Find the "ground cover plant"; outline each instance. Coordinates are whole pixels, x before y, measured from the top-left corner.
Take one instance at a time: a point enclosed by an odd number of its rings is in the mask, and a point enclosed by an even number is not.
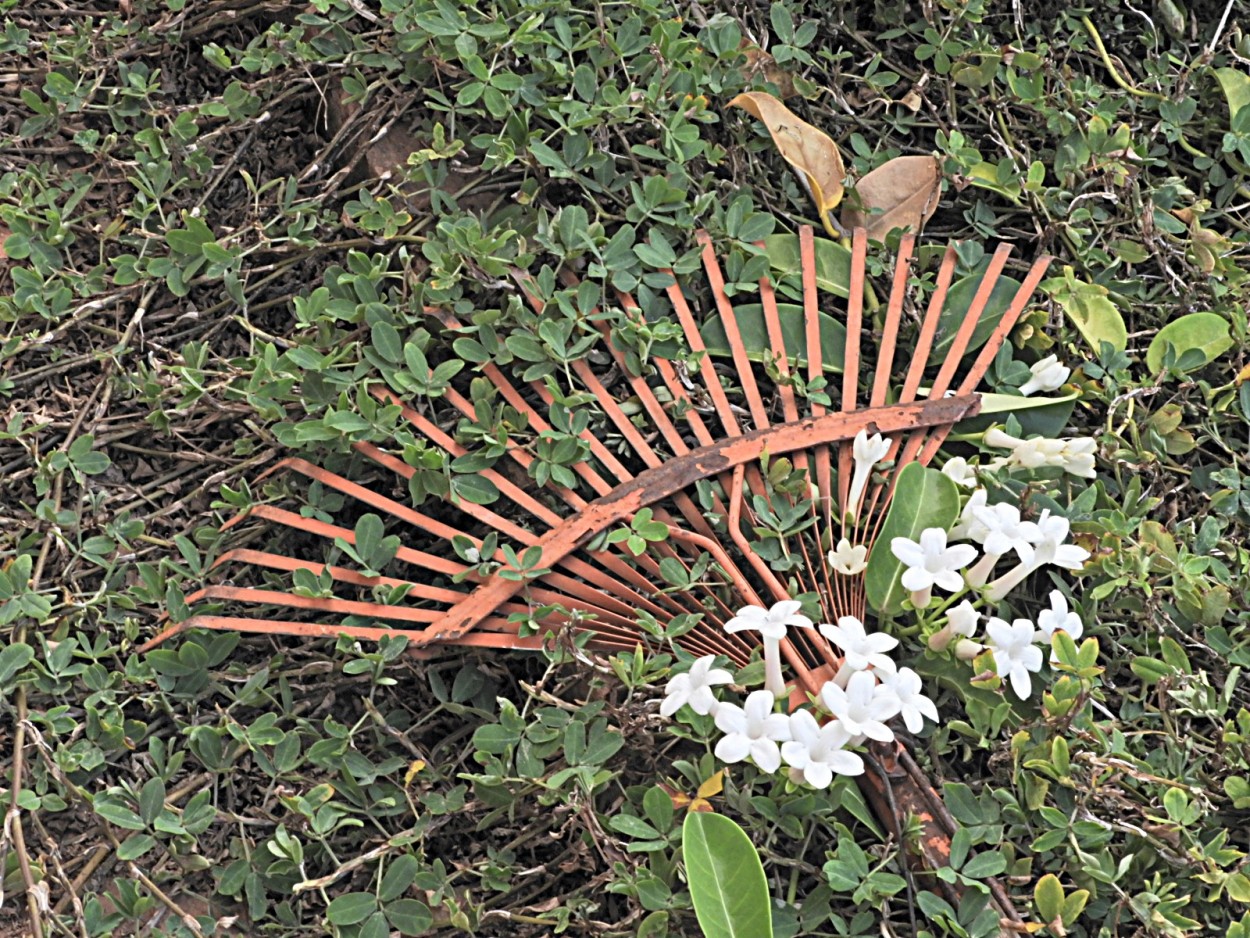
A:
[[[1250,43],[1224,5],[1085,6],[967,3],[598,4],[316,0],[312,5],[147,3],[33,7],[0,1],[0,237],[0,518],[0,664],[5,764],[1,926],[13,934],[698,935],[681,842],[684,815],[701,800],[742,826],[764,863],[774,935],[991,934],[982,886],[999,878],[1027,922],[1049,934],[1238,935],[1250,933],[1250,694],[1246,693],[1250,395],[1245,316]],[[825,220],[756,117],[728,103],[743,92],[768,92],[835,140],[855,180],[897,156],[937,155],[944,187],[921,244],[961,240],[960,273],[975,273],[999,239],[1057,259],[991,383],[1004,390],[1044,381],[1051,354],[1079,395],[1051,437],[1094,439],[1095,479],[1041,473],[1010,490],[1022,507],[1063,514],[1087,562],[1018,586],[1021,618],[1076,616],[1099,651],[1094,664],[1065,648],[1075,680],[1024,703],[1009,689],[925,676],[940,722],[922,722],[910,743],[960,825],[945,878],[965,891],[949,903],[874,818],[848,778],[806,789],[718,759],[714,718],[658,712],[674,656],[463,653],[414,660],[398,642],[305,641],[199,633],[142,654],[163,609],[177,617],[227,542],[217,526],[245,504],[294,494],[311,520],[340,510],[332,492],[252,479],[283,454],[346,466],[349,442],[395,440],[399,421],[361,390],[392,359],[389,327],[437,368],[406,367],[412,394],[433,399],[484,361],[563,381],[582,349],[575,334],[543,336],[508,282],[511,268],[573,267],[594,294],[552,291],[571,310],[625,288],[646,308],[660,301],[659,268],[693,272],[696,227],[711,233],[737,296],[776,267],[752,242]],[[541,471],[563,479],[585,454],[556,438],[534,442]],[[430,326],[425,306],[484,316],[475,335],[451,339]],[[414,500],[446,477],[413,440]],[[395,546],[380,536],[360,563],[385,565]],[[491,412],[467,431],[487,439],[510,415]],[[661,320],[638,343],[669,339]]]

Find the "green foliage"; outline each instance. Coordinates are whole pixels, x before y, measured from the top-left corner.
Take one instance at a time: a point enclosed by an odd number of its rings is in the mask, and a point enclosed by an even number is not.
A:
[[[697,362],[680,347],[666,288],[700,268],[694,228],[711,234],[752,359],[766,357],[758,278],[773,278],[788,348],[801,336],[798,224],[810,220],[807,196],[761,135],[723,104],[742,90],[794,91],[791,108],[837,137],[858,177],[899,153],[937,152],[947,181],[938,212],[917,247],[907,324],[925,307],[947,235],[961,242],[947,318],[966,306],[993,241],[1057,260],[988,376],[991,408],[1027,432],[1096,436],[1103,470],[1092,484],[1037,471],[994,495],[1065,515],[1093,558],[1071,589],[1087,635],[1055,644],[1047,694],[1023,708],[920,655],[946,721],[923,732],[916,754],[940,777],[957,829],[948,879],[965,897],[952,905],[907,873],[906,840],[886,839],[854,784],[803,793],[744,769],[710,797],[765,856],[775,935],[909,933],[981,935],[996,927],[984,890],[994,875],[1050,934],[1250,935],[1250,870],[1240,832],[1250,805],[1250,590],[1246,264],[1250,99],[1246,39],[1200,5],[1160,1],[1144,17],[1103,4],[1082,13],[1023,4],[1015,18],[982,3],[844,5],[793,0],[742,10],[646,0],[592,7],[504,0],[482,7],[441,0],[317,1],[296,11],[141,0],[88,16],[0,3],[0,74],[33,76],[8,96],[9,145],[0,161],[0,487],[0,692],[24,759],[20,785],[6,773],[32,870],[62,911],[44,933],[191,935],[151,887],[189,907],[200,933],[269,934],[693,934],[697,926],[682,873],[682,803],[715,773],[707,717],[661,727],[649,702],[674,662],[667,641],[697,626],[699,613],[662,621],[640,610],[638,650],[609,660],[554,643],[540,656],[413,659],[400,641],[369,646],[198,633],[140,655],[164,610],[177,622],[222,604],[189,601],[228,544],[218,526],[238,511],[291,498],[308,522],[339,519],[344,500],[317,484],[258,473],[277,453],[302,452],[336,471],[359,470],[352,443],[375,443],[412,473],[389,497],[426,512],[495,505],[499,487],[481,474],[520,449],[531,458],[516,484],[560,483],[586,498],[584,429],[616,454],[621,438],[578,374],[601,330],[609,331],[633,378],[657,350],[687,373],[715,366],[733,391],[718,314],[692,295],[713,359]],[[313,563],[402,578],[410,532],[375,509],[316,546],[308,531],[286,532]],[[782,578],[800,562],[779,545],[811,512],[805,480],[790,460],[771,460],[769,498],[752,505],[754,549]],[[838,383],[849,252],[824,237],[815,244],[824,366]],[[664,524],[642,516],[606,535],[653,559],[666,590],[720,581],[710,554],[686,568],[663,554]],[[545,571],[541,549],[466,536],[455,548],[470,577],[496,572],[527,582]],[[1037,405],[1014,396],[1033,361],[1052,353],[1071,366],[1079,400]],[[533,426],[494,387],[488,367],[543,389],[542,426]],[[108,859],[66,904],[77,857],[43,862],[50,840]],[[452,460],[423,443],[390,392],[466,449]],[[869,576],[873,601],[897,605],[896,573],[878,550]],[[324,597],[336,584],[310,566],[272,584]],[[1052,585],[1043,575],[999,615],[1034,615]],[[27,884],[12,845],[0,874],[16,909]],[[404,590],[380,582],[361,594],[421,608]],[[830,387],[794,372],[795,391],[821,403]],[[533,630],[545,607],[517,602],[517,628]],[[452,392],[470,401],[472,418],[450,410]],[[717,491],[698,493],[714,527]],[[1002,311],[996,291],[977,338]],[[538,311],[512,277],[524,268]]]

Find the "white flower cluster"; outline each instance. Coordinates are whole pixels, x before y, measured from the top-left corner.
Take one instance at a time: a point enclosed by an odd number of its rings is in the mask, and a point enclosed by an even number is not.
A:
[[[926,717],[936,722],[939,717],[933,701],[924,695],[920,675],[908,668],[899,668],[887,653],[898,645],[898,639],[879,633],[868,633],[859,619],[845,615],[835,624],[816,625],[799,611],[801,603],[787,599],[767,608],[746,606],[725,624],[726,631],[755,630],[763,637],[766,677],[766,688],[749,693],[742,705],[717,699],[711,688],[733,682],[729,671],[714,667],[715,655],[698,658],[687,672],[673,677],[667,685],[659,713],[669,717],[685,705],[699,715],[713,714],[716,727],[724,734],[715,745],[715,757],[727,763],[750,761],[769,775],[786,765],[793,782],[823,789],[831,784],[835,775],[855,776],[864,773],[863,757],[850,749],[868,740],[891,741],[895,736],[887,722],[899,716],[910,731],[919,732]],[[788,714],[776,710],[786,698],[781,672],[779,644],[789,627],[816,628],[843,652],[844,661],[836,676],[822,686],[816,702],[824,724],[812,710],[799,708]]]
[[[955,654],[962,659],[969,660],[988,650],[992,655],[998,676],[1009,683],[1019,699],[1026,699],[1032,691],[1030,674],[1040,671],[1043,664],[1043,653],[1038,644],[1050,645],[1055,634],[1062,630],[1075,640],[1083,634],[1083,623],[1079,616],[1068,608],[1066,597],[1057,589],[1049,594],[1050,608],[1040,612],[1036,627],[1028,619],[1020,618],[1010,623],[1000,618],[988,616],[983,640],[974,640],[981,616],[967,599],[947,612],[946,622],[929,638],[929,647],[936,652],[946,650],[952,641],[956,641]]]

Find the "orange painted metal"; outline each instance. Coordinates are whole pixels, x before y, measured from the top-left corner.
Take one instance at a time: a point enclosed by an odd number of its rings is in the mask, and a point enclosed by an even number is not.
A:
[[[468,504],[448,494],[430,510],[418,510],[398,495],[417,474],[400,447],[367,442],[352,444],[371,476],[368,485],[293,456],[269,469],[336,494],[353,512],[376,511],[401,541],[389,576],[371,576],[337,557],[335,543],[356,544],[355,528],[310,507],[299,513],[271,504],[256,505],[224,525],[242,539],[273,530],[284,531],[281,554],[240,544],[212,564],[210,584],[186,598],[195,614],[164,629],[145,649],[193,627],[312,638],[347,636],[363,642],[403,635],[414,655],[429,655],[446,646],[538,650],[574,631],[602,649],[631,649],[641,642],[663,645],[638,623],[645,616],[660,627],[681,614],[696,624],[674,642],[692,655],[723,654],[742,666],[757,652],[751,636],[725,633],[722,626],[743,605],[765,605],[798,590],[816,596],[825,620],[867,613],[862,577],[831,572],[822,555],[842,537],[871,548],[885,516],[899,470],[909,462],[929,463],[956,423],[980,412],[978,386],[1046,271],[1047,257],[1033,264],[1008,308],[969,366],[963,359],[1011,251],[1005,244],[994,253],[970,306],[954,324],[941,322],[959,258],[953,245],[944,253],[922,320],[913,329],[908,316],[915,238],[901,239],[887,301],[866,311],[868,238],[862,228],[853,231],[846,305],[817,288],[815,233],[806,226],[798,232],[804,326],[796,348],[787,348],[780,304],[795,294],[792,284],[760,280],[758,296],[772,361],[753,362],[711,237],[698,233],[707,290],[671,284],[664,290],[685,341],[681,356],[639,359],[615,341],[614,323],[647,321],[631,296],[621,293],[574,317],[578,335],[595,337],[597,354],[570,362],[556,382],[515,380],[493,361],[478,365],[475,372],[518,417],[502,454],[480,461],[477,473],[500,493],[493,506]],[[901,832],[908,814],[921,820],[920,861],[931,869],[946,863],[954,821],[908,752],[897,746],[877,749],[862,787],[889,831]],[[439,401],[408,402],[378,384],[369,389],[380,402],[398,407],[408,433],[450,460],[475,457],[475,445],[455,429],[460,419],[475,423],[482,390],[457,383]],[[779,574],[753,546],[766,514],[781,508],[765,467],[786,456],[811,484],[809,534],[785,537],[786,549],[802,559],[799,569]],[[556,391],[589,393],[603,421],[579,434],[589,456],[571,465],[577,485],[534,484],[540,458],[535,439],[554,435]],[[831,645],[813,629],[782,646],[796,679],[795,705],[815,695],[841,662]],[[848,505],[853,439],[860,430],[888,437],[893,467],[880,470],[856,506]],[[668,528],[668,537],[637,556],[610,533],[630,525],[645,507]],[[822,311],[847,326],[841,379],[828,374],[820,329]],[[728,364],[710,355],[700,327],[716,316],[726,337]],[[516,281],[538,317],[549,315],[539,282],[520,271]],[[458,332],[466,326],[446,309],[428,309],[432,328]],[[698,567],[698,583],[686,589],[665,588],[675,569],[690,578]],[[1004,917],[1018,922],[1006,892],[995,882],[994,899]],[[525,556],[526,570],[509,569],[504,543]],[[950,336],[943,361],[929,367],[933,346]],[[827,378],[828,404],[804,391]],[[316,578],[317,590],[293,586],[299,570]],[[491,533],[499,538],[493,557],[480,556]],[[568,270],[559,273],[564,286],[579,286]]]

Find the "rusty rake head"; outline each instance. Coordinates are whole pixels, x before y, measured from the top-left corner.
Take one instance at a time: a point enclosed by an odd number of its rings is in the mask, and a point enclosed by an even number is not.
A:
[[[698,234],[713,305],[701,317],[719,316],[732,365],[713,364],[691,300],[675,282],[667,292],[690,353],[681,359],[651,356],[644,374],[635,373],[602,317],[586,316],[583,328],[598,330],[598,353],[569,363],[570,375],[593,400],[603,422],[575,433],[587,457],[570,465],[576,485],[535,471],[541,440],[570,435],[568,427],[553,428],[555,396],[547,382],[516,382],[490,361],[478,370],[526,428],[499,459],[478,458],[478,487],[498,496],[487,504],[470,504],[450,492],[432,514],[300,458],[284,459],[268,471],[302,476],[387,519],[400,540],[390,577],[344,562],[335,541],[357,547],[357,529],[266,504],[256,505],[225,526],[262,519],[318,552],[318,559],[237,546],[217,559],[213,574],[231,578],[186,597],[203,610],[165,629],[149,645],[195,627],[308,636],[405,637],[416,651],[446,645],[534,649],[554,630],[591,631],[590,640],[605,648],[631,648],[645,637],[640,622],[690,624],[675,641],[693,654],[722,653],[742,665],[754,644],[721,628],[738,607],[806,594],[817,597],[825,621],[866,612],[863,578],[830,572],[822,553],[842,537],[871,548],[902,466],[930,461],[955,423],[979,412],[978,384],[1045,273],[1047,259],[1036,262],[986,342],[960,375],[966,353],[1011,249],[997,249],[966,312],[939,364],[928,367],[957,260],[954,245],[947,249],[917,329],[903,331],[914,238],[902,238],[887,304],[876,312],[877,336],[864,310],[867,237],[858,229],[852,240],[843,368],[822,397],[802,393],[826,377],[829,350],[820,330],[814,234],[804,227],[799,234],[804,323],[800,348],[787,347],[773,283],[761,280],[759,296],[775,371],[752,363],[709,236]],[[481,450],[447,429],[458,419],[478,420],[477,402],[451,387],[437,407],[414,408],[380,386],[373,396],[398,407],[413,433],[452,462],[481,456]],[[887,436],[893,468],[877,475],[854,506],[849,505],[853,439],[860,430]],[[783,648],[804,689],[815,691],[839,659],[822,636],[804,634]],[[797,504],[806,514],[793,535],[781,532],[781,551],[795,561],[783,576],[749,537],[777,513],[793,518]],[[398,455],[373,443],[358,442],[354,451],[399,484],[418,472]],[[809,480],[809,492],[781,494],[764,465],[784,457]],[[639,554],[624,531],[641,520],[666,526],[667,534]],[[518,274],[521,289],[540,316],[544,305],[534,283]],[[447,331],[463,325],[443,310],[428,312]],[[291,577],[316,576],[319,589],[298,588]],[[630,295],[618,296],[627,315],[638,310]],[[277,610],[262,618],[246,614],[249,606]],[[377,601],[377,587],[386,587],[397,600]],[[869,342],[876,363],[865,369]]]

